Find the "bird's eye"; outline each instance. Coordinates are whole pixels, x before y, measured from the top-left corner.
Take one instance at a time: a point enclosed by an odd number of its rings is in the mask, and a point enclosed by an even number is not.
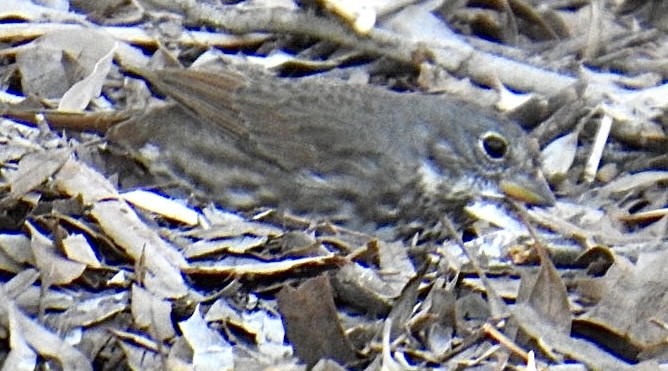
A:
[[[508,143],[505,137],[500,134],[496,132],[486,132],[480,137],[479,141],[479,145],[483,152],[490,160],[497,161],[504,159],[508,152]]]

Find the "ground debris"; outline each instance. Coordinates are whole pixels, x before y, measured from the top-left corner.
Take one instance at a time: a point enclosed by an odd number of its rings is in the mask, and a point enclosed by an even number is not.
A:
[[[654,369],[667,360],[666,245],[668,241],[668,137],[667,7],[660,1],[473,2],[453,1],[415,3],[376,1],[361,6],[343,1],[268,1],[215,6],[203,1],[72,2],[65,6],[6,0],[0,6],[2,52],[0,107],[0,339],[3,369],[55,368],[64,370],[167,369],[328,370],[435,369],[521,369],[535,362],[540,370],[573,363],[589,369]],[[477,221],[467,225],[463,246],[455,238],[391,240],[387,228],[370,233],[339,227],[335,220],[311,220],[285,210],[261,209],[252,213],[224,210],[178,178],[147,172],[161,153],[149,146],[130,154],[105,139],[104,131],[127,118],[150,115],[188,125],[189,112],[175,110],[153,94],[138,72],[172,68],[245,69],[251,64],[288,78],[314,74],[392,89],[446,94],[505,111],[528,130],[542,150],[543,171],[558,199],[555,205],[524,210],[491,197],[466,208]],[[184,105],[211,115],[205,103]],[[204,151],[191,161],[208,162]],[[233,128],[235,137],[244,138],[243,128]],[[225,114],[236,115],[235,107],[225,107]],[[130,141],[140,133],[122,132]]]

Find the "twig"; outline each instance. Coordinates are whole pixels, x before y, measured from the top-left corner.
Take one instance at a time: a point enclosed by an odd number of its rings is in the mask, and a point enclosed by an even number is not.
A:
[[[509,310],[505,303],[496,292],[493,288],[488,278],[478,263],[476,252],[472,250],[469,246],[465,245],[462,239],[457,232],[452,222],[445,216],[442,221],[447,231],[464,252],[468,258],[476,274],[479,276],[484,287],[487,292],[491,315],[493,319],[498,319],[506,317],[509,312]]]
[[[363,37],[356,34],[337,21],[313,15],[303,12],[279,8],[267,9],[240,9],[234,6],[216,7],[204,4],[198,4],[191,0],[180,0],[175,2],[184,12],[192,22],[203,23],[239,34],[254,32],[271,32],[303,35],[329,41],[365,52],[372,55],[385,56],[404,63],[416,63],[415,57],[428,52],[435,63],[451,73],[467,76],[480,83],[488,83],[491,77],[496,76],[506,85],[519,90],[548,94],[562,89],[576,81],[576,78],[476,50],[462,39],[457,37],[439,41],[429,40],[409,40],[390,31],[375,28]]]
[[[521,348],[513,341],[506,336],[489,323],[485,323],[482,327],[482,330],[485,334],[493,339],[504,347],[509,350],[513,353],[522,358],[525,363],[528,362],[529,356],[527,352]]]

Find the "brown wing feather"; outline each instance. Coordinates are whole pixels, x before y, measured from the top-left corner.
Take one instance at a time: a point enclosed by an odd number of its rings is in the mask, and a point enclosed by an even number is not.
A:
[[[247,128],[239,122],[238,111],[234,104],[234,96],[238,90],[248,83],[242,75],[233,72],[219,73],[211,73],[194,70],[170,68],[154,71],[142,69],[132,71],[143,77],[155,88],[161,93],[173,99],[201,118],[214,123],[226,123],[219,128],[241,141],[249,136]]]
[[[397,131],[387,107],[398,107],[403,101],[397,100],[396,105],[376,106],[377,99],[367,99],[351,90],[348,86],[338,86],[334,84],[319,84],[319,90],[313,91],[307,89],[308,82],[285,82],[262,73],[243,75],[230,71],[217,72],[177,69],[166,69],[157,71],[141,71],[142,75],[161,92],[175,100],[202,119],[221,129],[247,151],[286,170],[307,167],[323,173],[334,171],[349,171],[373,164],[374,159],[388,158],[388,153],[395,153],[392,147],[405,148],[386,138],[396,139],[397,135],[378,136],[379,126],[387,125],[386,131]],[[333,158],[352,159],[354,163],[333,162]],[[385,94],[381,90],[370,90],[372,94]],[[354,160],[366,158],[366,164]],[[394,95],[388,94],[387,99],[395,99]]]

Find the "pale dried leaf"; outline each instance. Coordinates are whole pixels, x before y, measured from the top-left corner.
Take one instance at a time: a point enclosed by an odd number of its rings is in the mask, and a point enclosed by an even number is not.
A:
[[[41,277],[43,281],[47,286],[53,284],[57,285],[68,284],[80,276],[86,268],[85,264],[75,262],[63,257],[56,252],[52,241],[42,234],[29,223],[25,225],[29,229],[31,236],[31,246],[32,252],[35,257],[36,265],[40,272]]]
[[[0,249],[13,260],[20,264],[26,263],[34,265],[34,257],[32,254],[30,246],[30,239],[26,236],[22,234],[0,234]]]
[[[128,292],[115,292],[96,296],[77,303],[64,312],[59,322],[60,326],[57,328],[66,328],[90,326],[101,322],[123,311],[127,310],[128,304]]]
[[[542,317],[534,312],[533,308],[526,304],[518,304],[513,309],[513,316],[517,319],[522,330],[532,338],[537,340],[537,343],[541,344],[543,349],[554,350],[568,356],[568,358],[582,362],[591,369],[602,370],[627,370],[630,365],[600,348],[590,342],[580,339],[574,338],[569,335],[555,329],[553,325],[542,320]]]
[[[5,359],[1,371],[24,371],[33,371],[36,367],[37,356],[27,343],[22,333],[16,317],[16,310],[14,306],[9,306],[8,311],[8,315],[10,338],[9,337],[11,350]]]
[[[659,209],[652,210],[639,212],[626,216],[621,216],[619,219],[626,222],[644,223],[659,219],[668,215],[668,208],[663,208]]]
[[[331,275],[330,280],[331,284],[336,291],[338,299],[354,307],[376,316],[382,314],[387,314],[392,306],[392,300],[399,296],[404,286],[391,285],[385,282],[381,278],[376,270],[355,263],[345,265],[339,270]]]
[[[23,313],[12,301],[6,300],[0,300],[0,312],[5,316],[11,311],[13,311],[18,331],[20,331],[26,341],[39,355],[57,360],[64,371],[85,371],[92,370],[92,366],[85,355],[67,343],[57,335],[50,331],[34,320]],[[0,285],[0,297],[6,297],[4,291]]]
[[[171,338],[175,335],[170,315],[171,313],[171,304],[167,301],[154,295],[148,291],[135,284],[132,287],[131,310],[135,323],[141,328],[151,328],[150,333],[159,340],[163,341]]]
[[[9,204],[21,198],[51,177],[64,164],[71,154],[70,148],[58,148],[30,153],[23,157],[19,162],[18,171],[11,173],[7,173],[10,187],[10,194],[0,201],[0,205]]]
[[[236,275],[266,275],[277,274],[297,269],[321,266],[324,265],[334,265],[342,259],[332,254],[332,255],[294,259],[273,262],[253,261],[249,260],[247,264],[237,264],[225,265],[225,263],[210,265],[198,265],[192,264],[184,270],[187,273],[215,274]]]
[[[74,234],[68,236],[62,240],[62,245],[64,252],[69,259],[73,261],[85,264],[90,267],[97,268],[102,267],[87,239],[81,234]]]
[[[63,311],[71,307],[76,302],[70,293],[52,289],[47,290],[45,294],[43,289],[39,286],[33,285],[27,287],[17,295],[15,301],[16,305],[23,309],[28,313],[33,314],[38,312],[40,308],[43,308],[49,310]]]
[[[78,301],[71,306],[57,318],[56,327],[62,330],[67,329],[86,327],[92,326],[98,323],[102,323],[106,320],[128,309],[128,293],[124,291],[122,292],[114,292],[89,298],[83,301]]]
[[[111,63],[112,54],[109,52],[114,49],[115,42],[113,38],[99,31],[92,29],[79,30],[75,29],[61,29],[44,34],[17,52],[16,57],[17,65],[21,73],[21,81],[24,95],[32,94],[45,98],[60,98],[77,82],[90,75],[98,67],[98,73],[104,73],[105,77]],[[97,78],[100,87],[102,81]]]
[[[17,138],[11,138],[9,143],[3,143],[3,149],[0,153],[0,163],[6,163],[12,161],[18,160],[25,156],[29,153],[42,148],[38,148],[34,143],[21,143],[25,138],[15,139]],[[3,120],[0,128],[3,129],[0,133],[0,137],[9,137],[15,135],[13,131],[20,131],[21,129],[20,125],[6,120],[0,119]],[[9,127],[13,127],[13,130],[8,130]],[[7,131],[7,133],[3,132]]]
[[[134,211],[124,201],[118,200],[118,193],[112,184],[103,176],[91,168],[77,161],[68,161],[58,173],[56,177],[56,186],[62,191],[72,196],[81,196],[86,204],[94,204],[90,215],[97,220],[103,231],[135,261],[143,259],[148,270],[144,284],[150,290],[166,297],[180,297],[186,294],[187,289],[179,268],[187,265],[185,258],[172,246],[159,237],[156,231],[150,228],[142,222]],[[103,202],[94,201],[109,199]]]
[[[23,268],[23,267],[10,257],[3,252],[0,252],[0,271],[3,271],[16,274],[16,273],[20,272]]]
[[[129,282],[131,281],[131,277],[130,273],[126,270],[120,270],[119,272],[115,274],[112,278],[107,281],[108,284],[112,286],[116,286],[125,287],[129,286]]]
[[[635,264],[620,256],[616,257],[615,262],[606,273],[602,283],[605,287],[604,295],[598,303],[579,319],[584,323],[588,323],[597,327],[601,326],[629,341],[645,349],[665,343],[665,329],[656,325],[653,321],[664,323],[668,320],[668,296],[661,294],[668,291],[667,279],[668,273],[665,268],[668,261],[668,252],[664,250],[654,252],[642,253]]]
[[[405,7],[400,11],[391,16],[386,18],[380,22],[379,27],[391,30],[408,38],[417,42],[423,42],[433,44],[435,40],[446,40],[448,41],[455,40],[452,30],[434,14],[432,12],[433,4],[419,4]]]
[[[533,350],[529,352],[529,358],[527,362],[526,369],[526,371],[538,371],[535,359],[535,355]]]
[[[520,280],[510,278],[506,279],[500,278],[491,279],[491,286],[498,295],[505,300],[516,300],[520,284]],[[466,286],[480,292],[485,292],[485,287],[480,278],[472,277],[465,277],[462,281],[466,283]]]
[[[0,271],[10,272],[16,274],[23,270],[23,266],[4,251],[4,247],[1,241],[0,244]],[[1,238],[5,235],[0,235]]]
[[[91,211],[91,215],[98,223],[104,232],[135,261],[143,261],[147,269],[145,285],[147,289],[164,297],[181,297],[186,294],[187,289],[179,268],[188,265],[181,253],[161,238],[156,231],[144,224],[137,215],[125,202],[118,200],[96,202]]]
[[[194,237],[202,239],[216,239],[247,234],[257,236],[278,236],[283,234],[283,230],[267,223],[252,221],[246,219],[237,214],[225,211],[210,206],[203,209],[202,211],[206,219],[210,222],[211,226],[206,229],[198,229],[189,234]]]
[[[244,235],[225,239],[212,241],[204,240],[198,241],[188,246],[184,251],[184,256],[187,258],[194,258],[221,252],[226,251],[236,254],[241,254],[246,253],[253,249],[265,244],[268,239],[265,237],[256,237]]]
[[[134,344],[139,346],[144,349],[156,352],[159,350],[159,346],[156,341],[147,336],[135,332],[123,331],[115,329],[110,329],[111,332],[117,337],[122,340],[127,340]]]
[[[537,275],[530,278],[527,276],[522,277],[523,281],[528,279],[532,281],[521,285],[518,295],[518,302],[527,303],[542,320],[552,326],[555,331],[559,331],[563,334],[568,335],[571,333],[571,322],[572,318],[569,306],[568,297],[565,285],[551,260],[541,258],[541,265]]]
[[[393,322],[391,318],[387,318],[383,323],[382,338],[382,363],[381,370],[394,371],[400,371],[404,369],[397,361],[393,358],[391,350],[391,331]]]
[[[83,200],[83,205],[90,205],[95,201],[107,198],[111,198],[118,197],[118,193],[115,187],[111,184],[107,178],[92,168],[74,159],[69,159],[60,169],[54,179],[56,188],[60,191],[66,194],[74,197],[81,196]]]
[[[465,211],[479,220],[483,220],[508,231],[522,232],[526,230],[524,226],[513,216],[506,211],[498,206],[500,205],[489,202],[479,201],[466,206]]]
[[[68,20],[74,22],[86,22],[86,17],[77,13],[64,11],[57,9],[52,9],[38,5],[30,1],[20,0],[4,0],[0,2],[0,19],[22,19],[30,21],[42,21],[46,19],[55,20]]]
[[[654,170],[656,171],[646,171],[621,177],[601,188],[601,192],[606,195],[610,194],[627,192],[636,189],[643,189],[653,185],[659,182],[665,182],[668,178],[668,171]]]
[[[26,291],[30,287],[39,279],[39,272],[35,269],[29,268],[25,269],[17,274],[10,280],[4,285],[4,294],[6,295],[6,299],[14,300]]]
[[[128,202],[143,209],[160,215],[168,219],[173,220],[191,226],[197,225],[199,220],[199,213],[191,208],[178,201],[158,194],[154,192],[139,190],[122,193],[121,197]]]
[[[535,96],[532,94],[528,94],[516,93],[509,90],[499,82],[497,85],[497,89],[499,92],[499,99],[496,104],[496,108],[503,112],[511,111],[524,104]]]
[[[59,111],[78,112],[83,111],[88,105],[92,99],[99,96],[103,85],[110,70],[115,49],[115,42],[108,52],[108,53],[96,62],[91,73],[82,80],[74,84],[61,98],[58,108]]]
[[[122,341],[120,345],[127,359],[128,365],[132,370],[159,371],[163,371],[164,369],[160,356],[157,352],[149,350],[141,346],[136,345],[129,341]]]
[[[193,350],[193,358],[192,365],[198,370],[234,370],[234,364],[232,347],[219,333],[210,328],[200,314],[200,307],[198,304],[193,315],[185,321],[179,322],[179,326],[185,339]]]
[[[247,311],[243,311],[240,313],[228,303],[228,299],[217,299],[206,313],[205,318],[206,322],[218,321],[222,321],[227,324],[235,327],[242,328],[251,338],[255,340],[255,344],[260,352],[274,360],[279,361],[292,354],[292,348],[288,345],[284,345],[285,332],[281,318],[276,316],[272,313],[260,310],[251,312]]]
[[[283,359],[292,353],[292,347],[288,345],[284,345],[285,332],[281,318],[264,311],[255,311],[253,312],[243,312],[243,328],[251,333],[255,334],[254,338],[260,352],[271,357],[277,361]]]
[[[241,316],[236,309],[231,306],[228,302],[226,298],[215,300],[211,306],[204,317],[207,322],[218,321],[224,321],[229,322],[240,325],[243,321]]]
[[[408,251],[402,243],[396,242],[382,243],[378,253],[381,272],[384,281],[395,290],[397,297],[411,278],[416,276],[415,268],[408,255]]]
[[[541,153],[542,165],[542,169],[546,177],[549,178],[564,176],[568,171],[572,165],[575,158],[579,133],[577,130],[553,141],[544,148]]]
[[[288,63],[296,63],[299,61],[294,55],[279,51],[265,57],[261,57],[249,56],[249,62],[256,64],[268,69],[282,66]]]

